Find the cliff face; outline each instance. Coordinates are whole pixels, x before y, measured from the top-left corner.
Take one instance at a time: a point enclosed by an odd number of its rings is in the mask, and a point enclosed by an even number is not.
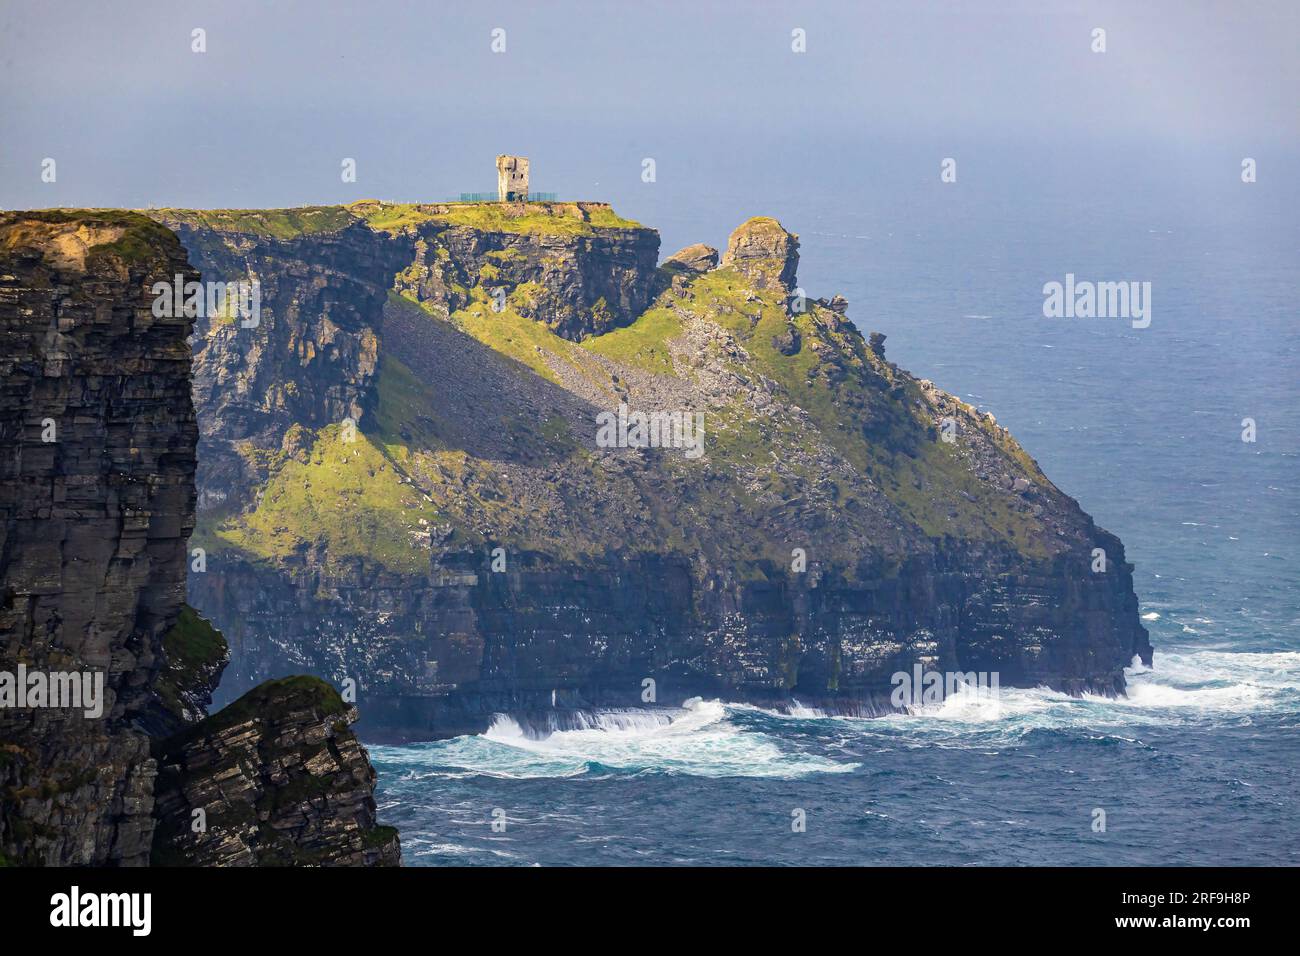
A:
[[[223,214],[177,210],[151,213],[177,234],[208,278],[259,282],[261,310],[256,322],[203,315],[195,323],[194,400],[203,410],[199,451],[199,510],[238,509],[269,476],[266,451],[279,451],[287,433],[293,432],[287,452],[301,432],[364,417],[363,404],[374,395],[381,311],[392,288],[402,288],[444,316],[473,304],[495,303],[498,290],[511,296],[525,315],[544,319],[573,338],[631,323],[649,302],[658,248],[658,234],[616,217],[606,205],[594,203],[516,204],[489,213],[462,206],[361,203],[346,207]]]
[[[191,576],[191,599],[232,638],[232,688],[297,670],[357,681],[371,733],[426,738],[483,729],[494,711],[555,710],[648,702],[673,703],[697,694],[784,704],[795,699],[853,713],[885,709],[894,673],[913,669],[998,672],[1002,686],[1045,684],[1071,692],[1123,693],[1123,666],[1151,655],[1120,541],[1096,526],[993,419],[885,360],[883,335],[865,339],[846,319],[844,299],[804,300],[794,294],[799,241],[772,219],[753,219],[734,233],[720,264],[714,250],[692,246],[655,271],[639,264],[653,243],[622,225],[581,224],[490,210],[360,204],[329,213],[337,241],[363,226],[402,260],[387,281],[367,271],[364,321],[379,343],[374,368],[357,395],[356,429],[301,418],[281,432],[252,437],[239,453],[257,469],[248,492],[200,514],[210,572]],[[234,255],[289,214],[171,213],[203,266]],[[616,417],[621,413],[679,414],[704,416],[701,447],[610,447],[597,441],[602,414]],[[294,314],[293,283],[326,268],[313,251],[320,235],[308,230],[271,244],[258,269],[282,274],[279,295],[264,298],[263,322]],[[251,419],[275,405],[274,392],[234,374],[216,408]],[[637,291],[622,298],[610,323],[556,305],[617,287]],[[221,356],[210,339],[196,346],[200,379]],[[337,283],[311,308],[336,311]],[[547,266],[539,249],[566,249]]]
[[[151,281],[175,274],[195,276],[176,237],[142,217],[128,215],[12,214],[0,215],[0,448],[0,671],[16,673],[19,663],[33,670],[103,674],[105,704],[100,718],[69,709],[0,707],[0,853],[16,860],[49,864],[140,863],[149,855],[153,769],[148,738],[131,725],[149,706],[161,641],[184,602],[186,541],[194,522],[195,418],[189,395],[188,319],[153,317]]]
[[[455,215],[456,206],[421,207],[430,218],[406,229],[415,239],[410,265],[397,277],[394,287],[444,316],[470,305],[476,289],[494,302],[494,295],[513,296],[519,315],[540,322],[564,338],[577,340],[630,324],[650,303],[659,243],[657,233],[644,227],[598,225],[605,221],[620,222],[605,205],[591,203],[507,204],[501,213],[472,217]],[[351,208],[359,214],[375,214],[383,205],[360,204]]]
[[[228,657],[225,641],[184,605],[188,541],[194,523],[196,422],[191,398],[189,317],[154,315],[154,282],[198,279],[175,235],[144,216],[121,212],[47,211],[0,214],[0,586],[0,862],[53,865],[139,865],[149,861],[155,828],[155,753],[159,739],[201,719]],[[84,691],[76,705],[51,696],[55,687]],[[329,824],[331,808],[306,804],[303,813]],[[289,723],[279,735],[287,747],[299,726]],[[350,779],[359,765],[354,753],[347,762]]]

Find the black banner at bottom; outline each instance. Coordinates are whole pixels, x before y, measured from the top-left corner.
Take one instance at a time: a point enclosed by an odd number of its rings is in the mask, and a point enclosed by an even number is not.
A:
[[[942,869],[403,869],[385,870],[0,869],[0,920],[8,944],[36,935],[98,937],[127,943],[193,943],[206,937],[335,944],[374,941],[377,932],[455,933],[462,946],[481,935],[487,943],[554,941],[558,924],[569,934],[593,930],[655,935],[659,930],[714,927],[731,940],[765,936],[778,926],[845,930],[855,925],[935,933],[935,942],[1026,930],[1069,941],[1151,935],[1184,941],[1193,934],[1230,945],[1241,933],[1271,927],[1275,933],[1287,923],[1281,915],[1296,873],[1279,869],[1020,869],[998,868]]]

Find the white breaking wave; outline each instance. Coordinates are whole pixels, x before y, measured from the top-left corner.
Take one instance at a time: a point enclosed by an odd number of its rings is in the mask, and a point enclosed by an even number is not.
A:
[[[804,705],[797,700],[792,700],[787,712],[790,716],[798,718],[823,718],[827,716],[825,712],[819,708],[809,707]]]
[[[1172,726],[1194,722],[1229,719],[1238,720],[1252,714],[1300,711],[1300,652],[1242,653],[1215,651],[1158,651],[1155,669],[1138,664],[1126,670],[1128,697],[1113,698],[1091,695],[1076,698],[1044,688],[1002,689],[996,702],[957,694],[934,707],[878,718],[888,735],[916,735],[918,741],[956,746],[998,744],[1014,745],[1025,733],[1036,730],[1068,729],[1097,732],[1114,738],[1117,727]],[[864,733],[873,734],[870,720],[859,724]]]
[[[629,708],[592,711],[549,712],[541,716],[544,727],[536,727],[531,720],[526,728],[514,717],[504,714],[495,714],[485,737],[509,743],[519,739],[545,739],[556,734],[590,731],[633,735],[667,727],[687,711],[671,711],[660,709],[633,709]]]
[[[707,725],[725,717],[725,709],[719,701],[704,703],[695,699],[678,708],[632,709],[574,711],[561,715],[548,715],[556,729],[540,733],[526,731],[515,717],[505,714],[495,714],[484,738],[515,746],[535,746],[540,749],[559,749],[576,743],[606,739],[645,737],[662,733],[680,733]]]
[[[938,705],[920,707],[913,710],[909,716],[927,716],[938,720],[957,721],[994,721],[1003,718],[1002,694],[991,694],[986,690],[962,684],[957,687],[955,693],[949,695]]]
[[[1115,701],[1117,707],[1183,709],[1205,714],[1235,714],[1295,708],[1300,686],[1300,652],[1245,653],[1205,650],[1188,652],[1166,652],[1158,656],[1155,668],[1143,668],[1129,673],[1128,698]]]
[[[554,722],[565,729],[525,728],[513,717],[498,714],[484,734],[401,748],[376,748],[387,762],[416,779],[427,777],[578,778],[616,773],[670,773],[707,777],[751,777],[795,779],[811,774],[853,772],[860,764],[808,752],[802,736],[830,734],[848,742],[861,737],[871,746],[941,747],[989,751],[1020,746],[1028,733],[1069,729],[1099,740],[1140,742],[1142,726],[1172,727],[1216,720],[1248,721],[1255,714],[1300,712],[1300,652],[1246,653],[1215,650],[1158,650],[1155,669],[1136,664],[1127,670],[1128,698],[1072,697],[1043,688],[1001,688],[996,700],[974,691],[960,691],[937,705],[877,718],[831,716],[796,702],[782,713],[747,705],[692,699],[679,708],[633,709],[565,713]],[[796,720],[826,729],[786,733]]]
[[[731,709],[718,700],[702,701],[694,699],[679,709],[636,711],[592,711],[579,720],[586,725],[531,737],[514,717],[497,714],[486,733],[420,746],[416,756],[408,746],[401,762],[414,776],[462,777],[468,773],[511,778],[571,777],[612,772],[661,772],[710,777],[758,777],[794,779],[815,773],[851,772],[860,765],[784,748],[775,736],[735,726],[728,718]],[[419,765],[438,767],[423,774]]]

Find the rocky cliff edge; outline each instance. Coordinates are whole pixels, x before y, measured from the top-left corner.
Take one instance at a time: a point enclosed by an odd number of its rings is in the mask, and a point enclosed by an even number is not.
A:
[[[312,678],[252,691],[227,712],[205,719],[206,708],[229,655],[224,638],[184,604],[189,536],[194,525],[196,424],[191,397],[190,317],[154,309],[153,283],[198,279],[174,233],[147,218],[122,211],[50,211],[0,214],[0,668],[0,865],[141,865],[160,855],[169,863],[397,863],[397,834],[374,823],[373,770],[347,726],[356,713],[340,706],[334,691]],[[174,837],[177,801],[189,800],[213,818],[199,847]],[[215,776],[236,751],[254,783],[228,791]],[[225,818],[246,811],[245,818],[276,838],[255,840],[227,832]],[[241,843],[241,853],[207,852],[211,841]]]

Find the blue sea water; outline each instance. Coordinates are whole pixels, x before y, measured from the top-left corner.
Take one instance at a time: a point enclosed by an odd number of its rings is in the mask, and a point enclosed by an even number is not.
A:
[[[1004,689],[998,702],[957,697],[919,714],[864,721],[806,713],[787,717],[724,701],[691,701],[668,722],[642,714],[594,717],[592,727],[533,740],[504,716],[484,735],[400,747],[373,746],[382,818],[400,828],[407,865],[736,864],[1300,864],[1300,319],[1300,220],[1294,183],[1240,183],[1236,156],[1205,150],[1196,154],[1023,156],[963,164],[957,184],[940,185],[934,162],[903,155],[882,159],[857,181],[810,186],[806,177],[777,177],[763,199],[723,193],[625,202],[620,207],[664,232],[665,253],[695,240],[721,245],[728,230],[749,214],[771,213],[802,236],[800,283],[813,295],[845,294],[859,328],[887,332],[889,358],[998,416],[1064,491],[1124,541],[1155,652],[1154,668],[1131,668],[1128,699],[1074,699],[1042,689]],[[1122,319],[1048,319],[1042,315],[1042,285],[1070,273],[1083,280],[1152,282],[1152,325],[1138,330]],[[1256,442],[1241,441],[1245,418],[1255,420]],[[505,832],[492,829],[494,810],[505,811]],[[1094,830],[1097,809],[1105,812],[1105,832]],[[802,809],[806,830],[791,827]]]

